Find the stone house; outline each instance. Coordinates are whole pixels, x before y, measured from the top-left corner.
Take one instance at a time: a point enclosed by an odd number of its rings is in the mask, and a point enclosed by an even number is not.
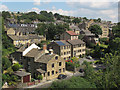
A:
[[[81,41],[83,40],[78,39],[76,40],[67,40],[68,43],[71,44],[71,57],[81,57],[85,55],[85,52],[86,46],[85,42]]]
[[[24,27],[20,28],[8,28],[7,33],[7,35],[13,35],[20,36],[27,35],[35,33],[35,28],[29,27],[31,28],[27,27],[22,28]]]
[[[54,52],[55,53],[62,57],[63,58],[65,59],[63,60],[69,60],[71,57],[71,45],[67,42],[65,40],[62,40],[58,41],[52,41],[48,46],[48,48],[52,48]]]
[[[39,36],[35,34],[32,34],[30,35],[19,36],[13,35],[8,35],[9,39],[12,41],[13,45],[15,45],[17,47],[21,45],[23,45],[29,43],[40,43],[43,39],[45,42],[46,38],[43,36]]]
[[[48,47],[48,48],[52,48],[54,52],[55,53],[59,55],[65,59],[63,60],[68,60],[72,58],[73,57],[81,57],[85,55],[85,51],[86,47],[85,42],[81,41],[83,40],[78,39],[76,40],[65,40],[67,41],[63,40],[65,41],[62,40],[58,41],[54,41],[49,44]]]
[[[30,47],[26,48],[24,52],[23,51],[22,60],[21,58],[23,67],[27,72],[30,72],[32,77],[33,77],[39,74],[42,75],[44,80],[50,80],[58,77],[59,74],[65,74],[65,62],[63,58],[56,54],[54,54],[52,49],[48,49],[50,50],[48,52],[46,44],[45,46],[44,44],[43,49],[40,49],[34,45],[34,47],[28,46]]]
[[[68,27],[72,30],[78,35],[80,34],[80,31],[79,27],[73,24]]]
[[[77,34],[73,31],[68,31],[64,32],[61,36],[60,34],[60,40],[74,40],[78,39],[78,34]]]
[[[80,29],[83,30],[89,30],[89,27],[93,25],[99,25],[101,27],[102,31],[102,36],[101,34],[100,38],[108,38],[109,32],[109,25],[106,23],[104,23],[100,22],[102,23],[96,22],[95,23],[93,19],[92,19],[86,22],[81,23],[79,26]]]
[[[99,42],[99,38],[94,34],[92,33],[88,30],[81,30],[80,33],[80,35],[83,35],[83,40],[84,42],[89,44],[90,42],[95,43],[95,44]]]

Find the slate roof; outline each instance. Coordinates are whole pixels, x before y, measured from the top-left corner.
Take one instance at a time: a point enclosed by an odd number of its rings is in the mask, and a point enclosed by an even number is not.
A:
[[[26,76],[32,74],[24,71],[17,71],[15,72],[14,73],[14,74],[21,77]]]
[[[22,46],[17,50],[18,52],[22,52],[27,48],[27,44],[25,44]]]
[[[79,44],[83,44],[86,43],[79,39],[75,40],[68,40],[66,41],[73,45]]]
[[[15,41],[18,40],[28,40],[30,38],[27,36],[20,36],[12,35],[8,35],[11,39]]]
[[[88,30],[84,30],[80,32],[82,32],[86,33],[84,34],[88,36],[92,36],[96,35],[92,33]]]
[[[71,24],[70,29],[75,30],[80,30],[78,26],[74,25],[72,25]]]
[[[61,41],[55,41],[56,44],[60,46],[71,45],[69,43],[64,40],[59,40]],[[59,42],[59,43],[58,44],[58,42]],[[61,45],[61,43],[62,43],[62,44]]]
[[[41,57],[35,61],[36,62],[47,63],[57,54],[51,54],[47,53],[43,55]]]
[[[43,50],[38,49],[34,48],[28,52],[25,56],[28,57],[35,57],[39,54],[41,53],[42,55],[43,51]]]
[[[44,37],[40,36],[39,36],[35,34],[34,35],[32,34],[30,35],[26,35],[20,36],[12,35],[8,35],[11,39],[15,41],[19,40],[23,40],[36,39],[42,39]]]
[[[77,34],[73,31],[66,31],[66,33],[68,33],[70,35],[79,35]]]
[[[15,30],[16,34],[18,32],[23,32],[27,33],[30,32],[30,33],[35,31],[35,28],[33,27],[18,27],[20,28],[15,28]]]
[[[36,69],[37,71],[41,73],[45,73],[47,71],[40,69]]]

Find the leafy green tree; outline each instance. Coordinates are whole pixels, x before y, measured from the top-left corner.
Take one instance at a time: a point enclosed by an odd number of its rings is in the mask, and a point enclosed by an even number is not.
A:
[[[120,38],[119,37],[115,37],[117,38],[110,40],[108,48],[109,50],[107,51],[114,53],[117,51],[119,54],[120,52],[120,47],[119,49],[120,45]]]
[[[100,22],[101,22],[101,18],[98,18],[97,21]]]
[[[107,71],[103,72],[103,78],[104,76],[103,80],[104,80],[103,84],[104,82],[103,87],[108,88],[119,88],[120,86],[120,78],[119,73],[120,75],[120,70],[117,68],[120,68],[119,64],[120,62],[120,56],[115,54],[114,55],[110,53],[108,55],[108,53],[104,56],[106,57],[102,59],[106,68],[106,70]]]
[[[87,21],[88,19],[85,17],[82,18]]]
[[[55,12],[54,17],[58,19],[56,20],[60,20],[61,18],[61,14],[60,16],[57,12],[56,14]]]
[[[43,78],[43,76],[42,75],[38,75],[37,78],[37,79],[42,80]]]
[[[38,23],[38,28],[36,30],[36,34],[42,35],[46,35],[46,31],[48,26],[46,24],[42,23],[40,23],[39,25]]]
[[[76,23],[80,23],[81,21],[81,19],[77,18],[75,18],[75,20],[74,18],[72,22],[76,24]]]
[[[2,70],[4,70],[8,69],[11,65],[11,64],[10,60],[6,57],[2,57]]]
[[[2,16],[4,19],[9,18],[11,17],[10,13],[7,11],[2,11]]]
[[[93,33],[97,35],[101,35],[102,34],[102,30],[100,26],[98,25],[93,25],[89,27],[89,30]]]
[[[50,88],[95,88],[97,87],[93,84],[92,84],[83,78],[79,77],[72,77],[72,78],[68,80],[64,80],[60,82],[53,82]]]
[[[19,70],[22,66],[18,63],[14,64],[12,67],[13,71],[15,71]]]
[[[112,27],[112,30],[114,37],[120,37],[120,21],[117,25]]]
[[[75,68],[76,66],[76,68],[80,66],[79,61],[77,57],[73,57],[72,59],[74,66]]]

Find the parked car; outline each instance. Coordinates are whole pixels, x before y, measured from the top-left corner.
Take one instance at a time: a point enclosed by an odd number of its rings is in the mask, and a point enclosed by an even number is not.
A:
[[[84,69],[80,69],[79,72],[82,73],[84,72]]]
[[[60,74],[58,77],[58,79],[65,79],[67,76],[68,75]]]
[[[92,60],[92,57],[90,56],[86,56],[86,58]]]

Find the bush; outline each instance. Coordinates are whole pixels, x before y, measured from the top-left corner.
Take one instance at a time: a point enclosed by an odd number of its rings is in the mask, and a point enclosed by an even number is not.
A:
[[[64,80],[60,82],[59,81],[55,82],[53,82],[50,88],[95,88],[97,87],[93,84],[92,84],[85,79],[81,77],[73,77],[68,80]]]
[[[12,67],[13,71],[15,71],[19,70],[22,66],[18,63],[14,64]]]
[[[37,79],[42,80],[43,78],[43,76],[42,75],[38,75],[37,78]]]
[[[36,80],[33,78],[31,78],[32,83],[34,81]]]

